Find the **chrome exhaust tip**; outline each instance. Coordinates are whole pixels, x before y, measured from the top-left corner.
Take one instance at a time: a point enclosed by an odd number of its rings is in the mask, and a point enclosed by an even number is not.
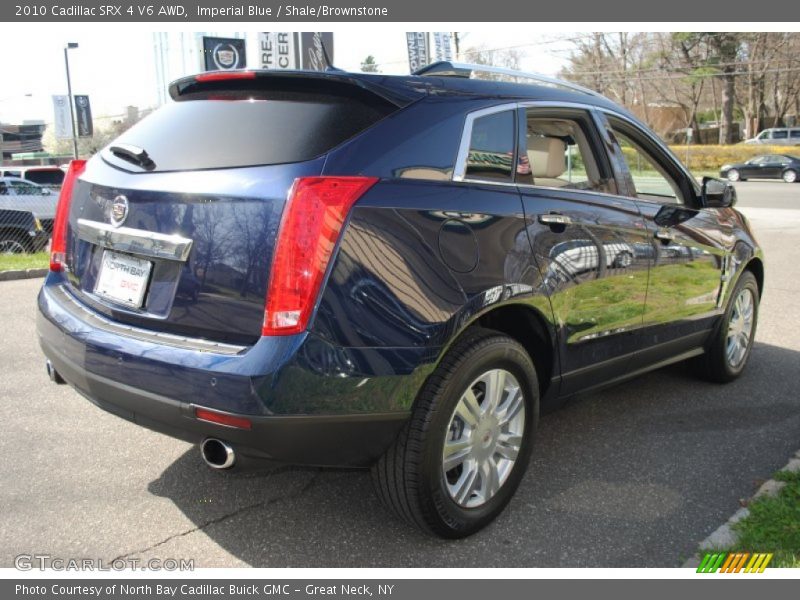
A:
[[[62,385],[66,383],[64,379],[60,375],[52,364],[50,360],[46,360],[46,370],[49,378],[52,382],[57,384]]]
[[[202,442],[201,449],[202,458],[209,467],[220,470],[227,469],[233,466],[235,461],[235,454],[233,448],[227,443],[215,438],[207,438]]]

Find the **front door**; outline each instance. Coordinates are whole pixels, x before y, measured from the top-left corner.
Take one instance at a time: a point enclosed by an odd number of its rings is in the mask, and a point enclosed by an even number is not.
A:
[[[716,210],[698,207],[696,186],[673,160],[644,132],[631,123],[610,117],[609,121],[613,135],[621,150],[623,177],[628,181],[629,193],[634,198],[646,222],[648,242],[651,247],[650,274],[643,323],[642,337],[646,351],[654,362],[662,357],[669,358],[684,352],[694,352],[707,338],[710,330],[721,311],[722,287],[729,274],[730,263],[723,248],[732,244],[726,236],[732,235],[732,228],[721,223]]]

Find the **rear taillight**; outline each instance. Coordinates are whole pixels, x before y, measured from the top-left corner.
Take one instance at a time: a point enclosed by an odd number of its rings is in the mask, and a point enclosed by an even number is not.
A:
[[[323,279],[343,225],[351,207],[378,179],[367,177],[309,177],[296,179],[291,189],[278,232],[267,294],[263,335],[288,335],[304,331],[312,314]]]
[[[52,234],[51,245],[50,270],[56,272],[63,271],[66,259],[66,233],[73,190],[75,180],[84,172],[86,160],[74,160],[70,162],[68,170],[63,181],[57,205]]]

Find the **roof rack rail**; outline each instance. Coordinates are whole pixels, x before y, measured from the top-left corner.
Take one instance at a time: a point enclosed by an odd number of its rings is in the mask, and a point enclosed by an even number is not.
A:
[[[460,63],[449,61],[440,61],[425,66],[415,71],[412,75],[421,76],[433,76],[475,78],[475,73],[490,73],[531,80],[540,83],[544,83],[552,86],[565,88],[594,96],[602,96],[598,92],[576,84],[555,78],[535,73],[525,72],[507,68],[476,64]]]

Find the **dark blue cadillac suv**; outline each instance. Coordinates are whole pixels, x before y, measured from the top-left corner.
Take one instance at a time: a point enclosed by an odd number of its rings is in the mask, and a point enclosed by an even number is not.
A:
[[[200,444],[204,461],[217,469],[281,462],[309,465],[371,467],[377,492],[389,509],[413,524],[444,537],[465,537],[489,523],[509,503],[530,458],[539,412],[568,396],[689,358],[700,376],[726,383],[742,373],[753,342],[764,275],[762,254],[735,202],[735,190],[715,178],[698,183],[656,136],[623,109],[589,90],[551,79],[488,68],[493,80],[475,79],[479,67],[439,62],[411,76],[329,72],[212,72],[178,80],[169,87],[173,101],[139,123],[89,161],[74,161],[63,186],[53,234],[50,272],[39,295],[38,332],[52,380],[68,383],[96,405],[140,425]]]

